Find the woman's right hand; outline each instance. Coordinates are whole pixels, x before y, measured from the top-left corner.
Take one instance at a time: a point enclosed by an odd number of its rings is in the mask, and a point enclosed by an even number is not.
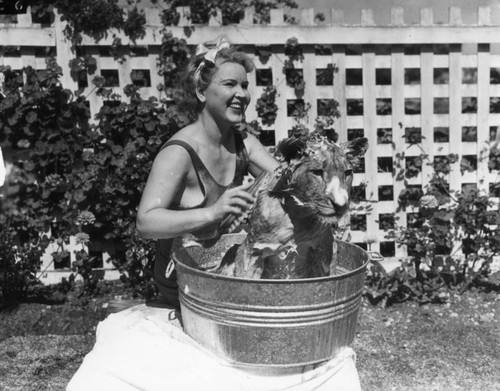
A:
[[[244,215],[255,202],[255,198],[247,191],[252,184],[253,183],[250,183],[227,189],[223,194],[213,205],[209,207],[215,221],[221,221],[231,213],[237,217]]]

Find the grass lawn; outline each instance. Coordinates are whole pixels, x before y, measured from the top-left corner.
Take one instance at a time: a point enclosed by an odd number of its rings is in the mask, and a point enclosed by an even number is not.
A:
[[[375,307],[364,301],[359,317],[358,332],[354,345],[363,391],[418,390],[426,391],[441,390],[493,391],[500,390],[500,294],[468,292],[461,296],[453,296],[449,304],[419,306],[414,303],[404,303],[387,308]],[[23,304],[14,310],[0,312],[0,391],[63,390],[69,380],[93,345],[95,325],[105,316],[106,311],[103,307],[109,298],[101,297],[83,309],[69,303],[63,305]]]
[[[462,296],[454,297],[449,304],[419,306],[413,303],[402,304],[385,309],[364,305],[359,318],[359,334],[354,344],[354,348],[358,355],[358,369],[360,374],[363,390],[370,391],[410,390],[415,391],[449,391],[453,390],[484,391],[500,390],[500,294],[480,294],[469,292]]]

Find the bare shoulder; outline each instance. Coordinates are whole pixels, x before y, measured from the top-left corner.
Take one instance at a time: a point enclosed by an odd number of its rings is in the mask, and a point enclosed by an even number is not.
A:
[[[199,144],[196,139],[191,135],[194,134],[188,130],[189,126],[182,129],[170,138],[166,145],[158,153],[153,164],[155,169],[174,171],[178,173],[186,173],[190,168],[192,164],[190,155],[188,151],[184,146],[174,143],[168,144],[171,141],[181,141],[187,144],[197,153],[199,149]]]
[[[199,135],[199,130],[192,124],[183,128],[173,135],[169,140],[170,141],[178,140],[186,143],[190,146],[197,152],[199,151],[200,147],[200,143],[198,135]]]

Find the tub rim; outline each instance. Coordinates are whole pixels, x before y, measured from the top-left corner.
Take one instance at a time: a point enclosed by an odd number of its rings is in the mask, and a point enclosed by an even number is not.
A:
[[[252,283],[265,284],[273,283],[274,284],[290,284],[291,282],[300,284],[340,280],[359,274],[365,270],[371,260],[371,256],[369,252],[365,250],[361,247],[355,244],[337,239],[334,239],[337,241],[360,250],[366,257],[366,259],[362,265],[348,272],[336,275],[310,278],[284,279],[273,279],[265,278],[255,279],[221,275],[192,267],[185,264],[176,257],[177,252],[185,250],[190,247],[199,247],[195,245],[181,247],[172,252],[171,258],[176,265],[176,270],[179,270],[177,264],[186,269],[193,274],[220,280],[236,281]],[[243,234],[227,234],[225,237],[241,235]]]

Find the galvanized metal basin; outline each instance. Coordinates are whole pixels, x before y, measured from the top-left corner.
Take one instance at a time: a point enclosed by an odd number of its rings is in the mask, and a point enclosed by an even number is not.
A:
[[[338,241],[338,264],[348,271],[339,275],[308,279],[280,280],[262,279],[258,280],[221,276],[209,272],[231,246],[242,241],[245,234],[223,235],[216,244],[209,248],[185,247],[176,251],[174,255],[177,271],[183,325],[185,332],[207,349],[226,361],[245,366],[264,366],[291,367],[319,363],[334,357],[341,348],[351,345],[355,336],[357,318],[369,255],[356,245]]]

